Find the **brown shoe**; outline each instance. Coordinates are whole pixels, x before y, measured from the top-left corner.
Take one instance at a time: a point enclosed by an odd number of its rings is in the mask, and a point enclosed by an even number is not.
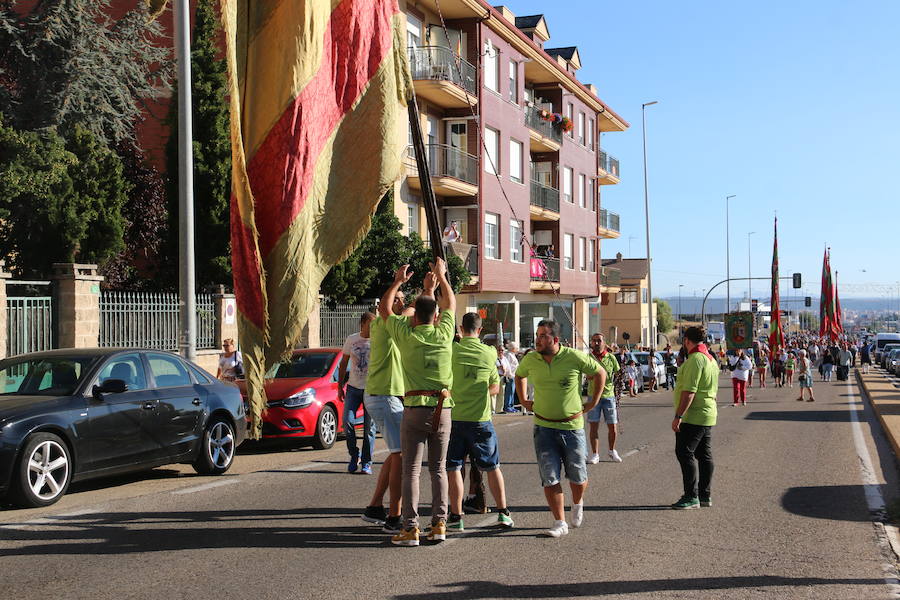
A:
[[[816,400],[813,398],[811,398],[806,401],[808,402],[813,402]]]

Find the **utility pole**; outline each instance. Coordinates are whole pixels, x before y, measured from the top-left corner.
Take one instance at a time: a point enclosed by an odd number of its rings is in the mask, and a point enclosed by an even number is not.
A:
[[[658,103],[658,101],[652,101],[647,103],[642,103],[642,122],[644,189],[645,211],[646,238],[648,294],[647,302],[649,326],[649,342],[651,350],[655,350],[656,344],[656,337],[655,333],[656,325],[653,316],[652,277],[651,279],[652,265],[650,238],[650,221],[647,164],[646,127],[645,108]]]
[[[729,280],[727,287],[727,297],[725,314],[730,313],[730,237],[729,214],[729,200],[737,195],[728,195],[726,198],[726,279]]]

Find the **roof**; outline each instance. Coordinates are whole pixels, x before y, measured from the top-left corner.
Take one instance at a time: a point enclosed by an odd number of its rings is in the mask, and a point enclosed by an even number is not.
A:
[[[545,50],[550,56],[554,57],[560,56],[567,60],[571,60],[577,51],[577,47],[573,46],[569,47],[551,48]]]
[[[515,26],[520,29],[528,29],[537,27],[540,22],[544,17],[544,16],[540,14],[538,15],[524,16],[515,18]]]
[[[647,259],[603,259],[600,266],[616,268],[620,270],[622,279],[640,280],[646,277],[648,272]]]

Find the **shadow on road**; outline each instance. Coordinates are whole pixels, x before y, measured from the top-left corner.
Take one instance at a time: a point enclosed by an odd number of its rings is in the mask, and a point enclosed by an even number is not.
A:
[[[848,410],[809,410],[807,411],[757,411],[751,412],[746,415],[745,419],[750,420],[775,421],[819,422],[851,422],[851,417]]]
[[[873,519],[866,508],[865,497],[865,485],[855,485],[815,486],[789,488],[784,494],[781,501],[783,508],[791,513],[807,517],[833,520],[867,522]]]
[[[572,584],[509,585],[488,581],[465,581],[434,586],[448,591],[434,591],[418,594],[403,594],[392,596],[396,600],[440,600],[502,598],[562,598],[677,591],[695,591],[771,587],[791,587],[845,585],[861,585],[884,586],[884,579],[865,579],[767,576],[759,576],[676,579],[655,579],[631,581],[603,581]]]

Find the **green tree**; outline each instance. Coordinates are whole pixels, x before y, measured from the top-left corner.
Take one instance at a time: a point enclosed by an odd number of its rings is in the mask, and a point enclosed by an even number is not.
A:
[[[53,126],[66,139],[79,125],[110,147],[116,142],[135,139],[134,124],[142,118],[143,101],[161,96],[167,92],[172,63],[170,50],[152,42],[163,35],[162,27],[148,16],[146,3],[137,1],[135,9],[116,20],[109,17],[111,0],[38,0],[33,3],[0,0],[0,110],[14,128],[31,131]]]
[[[408,237],[401,233],[402,225],[393,212],[393,193],[389,191],[381,201],[373,218],[370,231],[353,253],[344,261],[334,266],[323,281],[321,290],[331,304],[342,303],[350,304],[363,300],[379,298],[391,283],[397,268],[403,264],[410,264],[414,272],[413,277],[407,285],[407,291],[421,289],[423,278],[432,259],[431,251],[416,234]],[[454,256],[448,258],[448,268],[450,280],[456,292],[469,282],[471,276],[460,259]]]
[[[666,333],[672,330],[675,324],[674,322],[673,313],[670,304],[665,300],[654,298],[654,303],[656,304],[657,322],[657,329],[659,333]]]
[[[230,241],[231,148],[228,104],[226,100],[227,84],[227,68],[219,40],[221,33],[214,0],[201,0],[196,5],[191,59],[192,79],[193,156],[194,162],[193,180],[196,237],[195,250],[196,281],[198,285],[230,284],[232,280]],[[170,260],[166,261],[172,268],[167,277],[174,285],[177,275],[173,268],[178,264],[178,173],[177,89],[172,99],[168,121],[171,133],[166,149],[167,159],[167,189],[169,228],[166,250]]]
[[[0,253],[7,258],[10,271],[21,277],[40,277],[49,275],[53,262],[82,262],[102,264],[122,249],[125,224],[121,211],[131,187],[124,177],[121,160],[90,132],[77,126],[67,141],[51,129],[33,132],[16,130],[0,120]]]

